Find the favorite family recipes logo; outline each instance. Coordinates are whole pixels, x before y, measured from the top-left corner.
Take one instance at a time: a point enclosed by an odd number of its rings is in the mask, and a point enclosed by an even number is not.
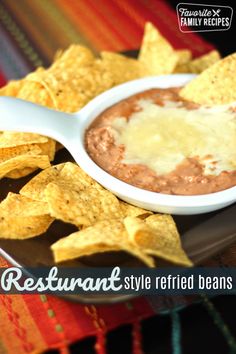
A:
[[[187,3],[179,3],[176,8],[179,26],[180,31],[185,33],[194,32],[219,31],[225,31],[230,29],[233,14],[233,10],[230,6],[212,5],[199,4]]]

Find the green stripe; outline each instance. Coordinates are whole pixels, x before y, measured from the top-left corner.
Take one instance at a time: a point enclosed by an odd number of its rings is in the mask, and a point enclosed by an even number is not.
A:
[[[178,311],[173,310],[171,313],[172,327],[172,353],[175,354],[180,354],[182,353],[181,342],[181,326],[180,319]]]
[[[32,64],[36,67],[43,65],[43,62],[32,46],[30,44],[24,33],[23,33],[19,27],[15,22],[12,17],[6,9],[0,3],[0,18],[5,28],[12,36],[15,40],[22,51],[27,57]]]
[[[227,325],[222,318],[220,314],[217,310],[213,304],[205,294],[202,294],[201,296],[203,300],[203,304],[216,325],[224,337],[230,349],[230,354],[235,354],[236,352],[236,341]]]

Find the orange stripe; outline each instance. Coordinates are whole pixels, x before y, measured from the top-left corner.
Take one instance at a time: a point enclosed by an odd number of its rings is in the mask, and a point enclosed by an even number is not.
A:
[[[74,10],[73,6],[74,5],[70,3],[70,0],[65,1],[63,0],[55,0],[55,2],[59,8],[63,9],[62,10],[75,28],[77,28],[79,32],[83,32],[87,39],[89,43],[89,47],[94,50],[96,51],[100,48],[99,47],[100,40],[94,31],[92,30],[90,25],[83,18],[83,16],[78,16]]]
[[[97,18],[95,18],[88,9],[88,7],[80,0],[79,2],[75,2],[71,0],[63,1],[65,0],[56,0],[64,10],[69,15],[75,26],[80,27],[86,37],[87,37],[93,47],[94,46],[97,50],[107,49],[108,50],[116,50],[116,45],[113,40],[106,31],[103,26],[101,27],[97,22]]]
[[[15,329],[14,327],[9,320],[9,315],[7,310],[2,301],[2,296],[0,296],[0,321],[1,335],[1,339],[8,351],[8,353],[12,353],[25,354],[25,352],[23,348],[22,347],[21,342],[19,338],[15,336]]]
[[[143,28],[140,28],[139,24],[138,26],[135,21],[131,21],[127,18],[127,14],[120,8],[115,0],[111,1],[104,0],[100,0],[100,7],[102,3],[104,12],[107,12],[114,22],[115,25],[119,31],[127,35],[128,33],[129,38],[133,40],[130,47],[124,48],[127,49],[131,49],[138,48],[140,44],[142,35],[143,33]]]
[[[8,349],[9,353],[26,353],[30,353],[34,350],[43,350],[47,348],[46,342],[43,339],[34,320],[31,316],[23,300],[24,296],[20,295],[1,295],[2,302],[0,307],[1,309],[1,314],[0,319],[2,335],[4,341]],[[12,341],[12,336],[8,334],[13,331],[14,341]],[[14,349],[16,344],[18,350],[14,350]],[[5,320],[7,315],[8,319],[6,322]]]
[[[114,36],[114,33],[110,32],[110,28],[106,26],[102,20],[97,16],[94,10],[86,0],[81,0],[77,2],[75,2],[75,10],[77,9],[79,15],[79,13],[83,13],[83,17],[86,18],[87,23],[87,27],[91,27],[96,34],[100,39],[102,38],[104,43],[106,43],[107,44],[100,48],[102,51],[102,49],[111,50],[120,50],[121,47],[122,49],[122,41],[120,41],[118,37]]]
[[[4,258],[0,256],[0,268],[7,268],[9,265],[5,259],[6,258]]]
[[[84,43],[88,45],[86,38],[78,31],[68,19],[65,15],[64,11],[56,4],[55,0],[53,1],[45,1],[41,2],[41,6],[45,9],[44,10],[52,20],[55,26],[55,29],[57,26],[57,32],[55,38],[54,36],[55,40],[58,36],[58,30],[65,35],[66,38],[68,43],[78,43],[78,41],[82,43]]]
[[[27,3],[26,5],[29,11],[31,11],[32,20],[37,28],[39,32],[43,33],[42,38],[43,36],[44,40],[51,49],[51,53],[52,52],[59,48],[65,48],[70,42],[65,32],[61,31],[60,25],[51,17],[51,13],[47,11],[44,0],[40,2],[38,1],[26,1]]]
[[[82,305],[70,303],[67,302],[52,296],[46,296],[42,301],[40,296],[36,295],[32,300],[30,295],[26,295],[25,300],[32,317],[37,318],[38,329],[40,330],[45,340],[50,348],[58,348],[59,345],[67,345],[72,342],[94,334],[92,326],[85,321],[85,316],[82,311]],[[75,313],[79,313],[76,317]],[[49,315],[53,313],[53,316]]]
[[[9,353],[2,340],[1,339],[0,337],[0,354],[8,354]]]
[[[53,50],[53,54],[59,48],[65,49],[72,43],[76,43],[87,44],[87,42],[84,38],[83,35],[74,29],[73,29],[73,33],[72,31],[73,36],[72,40],[68,38],[67,33],[71,33],[71,28],[74,28],[70,25],[70,31],[67,30],[69,22],[66,23],[64,13],[58,13],[62,20],[62,23],[54,20],[52,24],[53,15],[57,9],[55,6],[53,8],[53,2],[45,2],[43,1],[38,4],[34,2],[30,2],[32,11],[35,15],[35,17],[41,16],[43,20],[39,22],[38,26],[41,26],[43,33],[46,33],[48,44]],[[50,59],[53,60],[52,56]]]

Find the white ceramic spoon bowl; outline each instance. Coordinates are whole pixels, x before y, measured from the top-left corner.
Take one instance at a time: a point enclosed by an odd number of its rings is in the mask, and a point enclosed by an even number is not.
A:
[[[210,194],[191,196],[170,195],[153,192],[138,188],[128,184],[110,175],[93,162],[84,147],[84,135],[87,128],[96,117],[107,108],[120,101],[136,93],[144,91],[152,88],[163,88],[174,87],[184,85],[195,77],[195,75],[185,74],[176,74],[140,79],[123,84],[105,92],[91,101],[77,113],[71,114],[64,113],[53,110],[18,99],[7,97],[0,97],[0,130],[31,132],[48,136],[62,143],[85,172],[102,185],[123,200],[140,207],[154,211],[175,214],[199,214],[214,211],[236,202],[236,187]]]

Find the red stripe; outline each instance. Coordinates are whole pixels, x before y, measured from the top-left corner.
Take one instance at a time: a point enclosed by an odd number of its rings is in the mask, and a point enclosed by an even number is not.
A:
[[[0,68],[0,87],[3,87],[6,83],[7,81],[4,75],[2,70]]]
[[[38,295],[24,295],[23,298],[34,319],[37,319],[37,326],[47,344],[51,347],[64,340],[70,341],[78,340],[86,336],[92,335],[96,335],[96,329],[91,319],[86,312],[86,306],[73,303],[68,303],[55,297],[47,296],[48,301],[47,305],[43,304]],[[107,306],[102,306],[96,307],[100,317],[104,319],[109,330],[113,329],[122,324],[127,324],[132,322],[136,317],[142,319],[155,315],[153,310],[145,298],[137,298],[131,302],[131,309],[127,308],[125,303],[118,304]],[[55,319],[49,318],[47,314],[47,307],[51,308],[55,313],[56,319],[62,326],[64,330],[63,333],[57,333],[54,327]]]
[[[144,19],[142,12],[140,15],[137,11],[138,2],[136,3],[132,0],[128,2],[125,2],[121,0],[112,0],[116,2],[117,6],[119,6],[124,13],[129,17],[131,21],[136,23],[138,27],[140,27],[142,30],[143,32],[145,21],[146,23],[145,18]],[[128,18],[127,21],[129,21]]]
[[[127,18],[130,18],[131,22],[136,23],[136,25],[143,29],[145,22],[148,21],[152,22],[160,31],[170,42],[175,48],[188,48],[192,50],[195,55],[202,54],[209,51],[215,47],[202,39],[198,34],[194,33],[186,34],[179,31],[177,16],[175,10],[171,8],[168,4],[163,1],[150,1],[140,0],[139,2],[132,0],[125,2],[121,0],[112,0],[116,2],[117,6],[125,13]]]
[[[86,0],[86,5],[91,7],[90,8],[94,14],[100,21],[103,25],[105,30],[109,31],[114,35],[114,41],[116,36],[123,44],[129,48],[132,46],[132,42],[130,41],[129,36],[126,35],[126,33],[125,31],[125,35],[121,34],[116,28],[113,23],[112,19],[109,19],[109,16],[105,16],[103,12],[102,13],[99,6],[99,2],[97,5],[93,5],[95,4],[89,0]]]
[[[43,303],[38,295],[24,295],[23,297],[26,305],[37,324],[39,330],[47,344],[51,348],[55,347],[58,343],[75,341],[90,335],[94,335],[95,333],[94,327],[90,320],[87,316],[83,308],[83,305],[75,304],[68,302],[62,300],[52,296],[47,296],[47,302]],[[62,326],[63,330],[62,332],[57,332],[55,326],[57,322]],[[49,317],[47,312],[49,308],[54,311],[56,317]]]
[[[150,2],[146,2],[142,5],[148,7],[153,19],[153,24],[160,25],[163,31],[164,36],[166,36],[168,40],[172,43],[174,47],[179,48],[188,48],[192,50],[194,55],[197,55],[205,53],[213,49],[215,47],[209,43],[201,38],[198,34],[194,33],[188,33],[188,34],[180,32],[178,25],[177,15],[173,9],[166,3],[162,1],[154,1]],[[140,1],[143,3],[143,0]]]
[[[61,339],[59,335],[55,330],[45,311],[45,307],[40,299],[39,295],[22,295],[22,297],[25,303],[33,318],[37,324],[37,326],[43,338],[49,347],[51,347],[56,343],[60,342]]]
[[[85,11],[81,13],[81,12],[80,8],[76,7],[77,3],[72,0],[67,0],[66,2],[63,0],[56,0],[60,7],[61,7],[66,11],[74,25],[78,30],[83,32],[85,36],[97,50],[106,49],[109,47],[109,43],[106,39],[98,26],[96,26],[96,22],[94,20],[91,24],[90,17],[89,19]]]
[[[129,21],[129,18],[127,18],[127,14],[120,8],[115,0],[110,1],[104,0],[100,0],[100,4],[102,3],[103,7],[107,9],[108,12],[110,12],[110,15],[115,22],[114,23],[118,23],[117,29],[125,35],[132,39],[131,47],[125,48],[126,49],[135,49],[139,48],[141,41],[141,40],[143,33],[143,28],[142,28],[134,21]]]
[[[114,35],[110,29],[105,26],[104,25],[104,21],[103,21],[94,13],[92,8],[87,6],[88,5],[87,1],[80,0],[80,1],[75,3],[74,5],[78,10],[81,15],[81,11],[83,11],[83,16],[86,16],[87,29],[91,27],[98,38],[98,39],[102,40],[106,44],[99,48],[101,50],[108,50],[117,51],[121,50],[122,44],[122,43],[117,36],[114,39]]]
[[[141,320],[155,315],[155,313],[148,302],[144,297],[140,297],[131,301],[130,304],[131,306],[128,308],[126,303],[120,303],[113,305],[96,307],[99,314],[105,321],[107,326],[110,330],[115,328],[123,324],[127,324],[131,323],[135,319]]]

